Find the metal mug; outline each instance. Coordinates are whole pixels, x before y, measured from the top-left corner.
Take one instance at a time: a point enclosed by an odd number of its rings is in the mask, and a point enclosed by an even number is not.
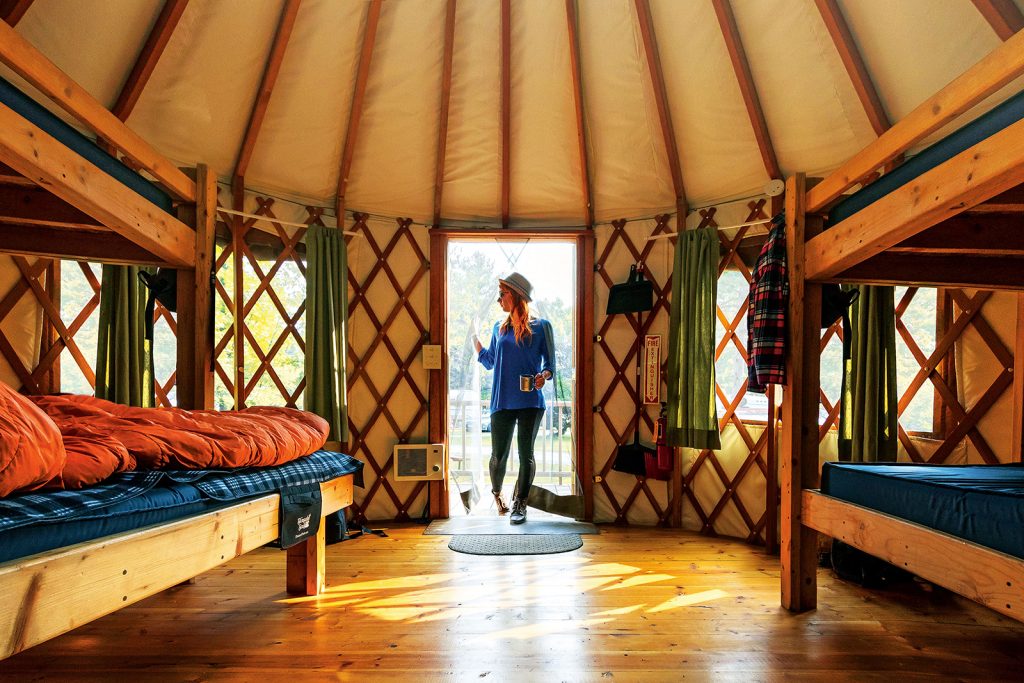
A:
[[[533,375],[520,375],[520,390],[524,392],[529,392],[534,390],[535,384],[535,379]]]

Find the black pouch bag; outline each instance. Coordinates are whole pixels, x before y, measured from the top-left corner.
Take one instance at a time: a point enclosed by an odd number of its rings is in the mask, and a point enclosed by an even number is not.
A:
[[[657,455],[656,447],[646,444],[640,443],[638,429],[635,433],[633,442],[618,446],[612,468],[617,471],[638,476],[647,476],[647,458],[656,459]]]
[[[912,580],[913,575],[902,569],[862,551],[839,540],[833,539],[830,554],[830,559],[833,571],[842,580],[852,582],[868,588],[885,588],[901,582]]]
[[[280,538],[280,547],[284,549],[314,537],[319,530],[322,514],[322,497],[320,483],[315,483],[289,487],[281,490],[280,518],[279,522]]]
[[[860,291],[856,289],[844,290],[837,284],[828,283],[822,286],[821,317],[821,329],[827,329],[842,317],[845,324],[848,308],[858,299]]]
[[[626,282],[614,285],[610,289],[606,314],[631,313],[647,311],[653,309],[653,284],[646,279],[641,271],[637,269],[637,265],[633,264],[630,268],[630,272]]]
[[[138,278],[149,290],[146,306],[145,318],[146,332],[146,339],[153,341],[154,335],[154,316],[155,304],[157,300],[170,312],[176,312],[177,270],[162,267],[155,274],[144,271],[138,272]]]

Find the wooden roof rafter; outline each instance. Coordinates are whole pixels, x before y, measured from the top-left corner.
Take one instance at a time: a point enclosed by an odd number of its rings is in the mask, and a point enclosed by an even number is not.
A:
[[[634,0],[641,37],[650,74],[665,146],[670,168],[676,200],[678,228],[681,229],[685,221],[687,204],[677,146],[667,98],[667,94],[648,0]]]
[[[435,177],[432,228],[438,228],[441,220],[443,187],[450,105],[455,24],[456,0],[447,0],[445,21],[441,94],[437,155]]]
[[[236,158],[233,176],[236,182],[244,185],[244,178],[249,165],[270,100],[285,54],[302,0],[287,0],[282,9],[277,28],[262,76],[261,82],[254,101],[245,133]]]
[[[972,0],[978,10],[993,29],[1001,40],[1005,41],[1024,28],[1024,15],[1012,0]]]
[[[196,183],[186,175],[116,117],[83,88],[55,65],[6,23],[0,22],[0,61],[6,65],[100,137],[106,140],[132,161],[155,178],[177,197],[188,202],[194,202],[196,197]]]
[[[0,0],[0,20],[5,22],[12,27],[18,23],[33,3],[33,0]]]
[[[510,165],[511,68],[511,17],[510,0],[501,0],[500,11],[500,39],[501,61],[500,95],[501,123],[501,219],[503,228],[509,228],[510,202]]]
[[[578,27],[578,14],[576,0],[565,0],[571,73],[573,85],[573,92],[579,153],[581,177],[581,191],[585,224],[588,229],[592,228],[594,223],[594,211],[593,207],[586,134],[583,109],[583,99],[580,60],[581,54]]]
[[[850,29],[840,8],[835,0],[815,0],[816,5],[844,65],[852,81],[854,88],[875,133],[880,136],[891,127],[892,123],[887,114]]]
[[[783,177],[779,166],[763,111],[738,29],[733,11],[729,0],[711,0],[717,16],[743,99],[766,171],[770,179],[779,179]]]
[[[369,6],[364,32],[356,80],[343,149],[335,205],[338,226],[344,225],[345,195],[352,164],[359,125],[361,119],[370,66],[382,4],[382,0],[372,0]]]
[[[144,88],[155,69],[178,23],[190,0],[166,0],[111,110],[119,120],[126,121],[131,114]]]

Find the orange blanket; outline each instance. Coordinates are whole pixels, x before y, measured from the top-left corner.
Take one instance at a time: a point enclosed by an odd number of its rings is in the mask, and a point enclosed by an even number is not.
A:
[[[30,397],[56,424],[68,447],[68,459],[71,464],[73,452],[85,472],[76,476],[87,483],[101,474],[101,462],[114,467],[107,475],[126,469],[213,469],[277,465],[316,451],[324,445],[329,431],[328,423],[314,414],[290,408],[255,407],[233,412],[191,411],[174,408],[134,408],[82,395]],[[64,477],[69,480],[78,482],[75,476]]]

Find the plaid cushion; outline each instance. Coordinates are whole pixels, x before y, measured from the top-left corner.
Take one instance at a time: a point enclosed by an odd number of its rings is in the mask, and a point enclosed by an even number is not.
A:
[[[77,491],[34,492],[0,499],[0,531],[43,522],[57,522],[95,516],[104,509],[145,493],[165,480],[181,483],[190,483],[211,499],[222,501],[231,501],[280,490],[284,487],[326,481],[348,474],[355,474],[355,484],[362,486],[362,462],[348,455],[326,451],[317,452],[282,465],[262,468],[242,468],[237,470],[135,471],[118,474],[98,485]]]

